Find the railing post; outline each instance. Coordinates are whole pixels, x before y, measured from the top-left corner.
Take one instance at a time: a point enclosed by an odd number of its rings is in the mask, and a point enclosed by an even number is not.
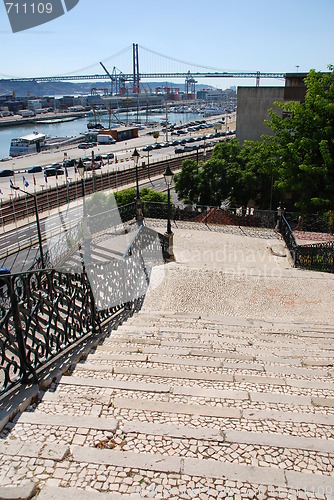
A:
[[[14,326],[17,344],[19,349],[19,355],[21,364],[20,369],[22,376],[22,382],[27,384],[29,380],[28,373],[32,375],[34,383],[37,383],[38,379],[35,371],[32,366],[28,363],[27,356],[26,346],[22,328],[21,319],[18,300],[13,286],[13,277],[9,277],[9,282],[10,294]]]

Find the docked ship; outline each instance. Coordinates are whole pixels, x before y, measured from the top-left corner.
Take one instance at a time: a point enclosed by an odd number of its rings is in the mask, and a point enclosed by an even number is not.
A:
[[[12,140],[10,146],[9,155],[12,157],[36,153],[40,152],[45,145],[46,135],[40,133],[34,132],[34,133],[23,136]]]
[[[77,143],[82,140],[82,136],[68,137],[55,137],[47,136],[43,134],[35,132],[34,133],[17,138],[11,140],[9,155],[12,157],[14,157],[31,154],[38,153],[43,150],[61,147]]]

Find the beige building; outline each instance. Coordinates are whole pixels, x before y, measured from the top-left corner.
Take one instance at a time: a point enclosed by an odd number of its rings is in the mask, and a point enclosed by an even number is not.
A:
[[[246,140],[260,140],[263,134],[271,135],[271,129],[263,122],[270,118],[268,111],[271,107],[279,113],[283,112],[273,105],[275,101],[283,102],[292,100],[302,102],[305,96],[305,89],[304,78],[308,75],[303,73],[298,73],[294,74],[287,74],[285,80],[285,86],[279,87],[238,87],[237,96],[237,131],[236,135],[241,144]]]

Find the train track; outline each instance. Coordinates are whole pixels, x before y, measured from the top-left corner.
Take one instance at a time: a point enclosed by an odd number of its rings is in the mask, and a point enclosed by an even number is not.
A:
[[[59,208],[82,197],[82,193],[81,180],[70,183],[68,186],[64,185],[44,191],[36,192],[38,211],[40,215],[53,209]],[[118,172],[117,171],[101,173],[97,174],[93,172],[92,176],[85,178],[84,184],[85,194],[87,196],[95,192],[113,189],[119,189],[120,187],[135,184],[136,180],[135,168],[130,168],[126,170]],[[26,196],[22,196],[3,203],[1,209],[1,225],[4,227],[10,224],[35,215],[34,200],[30,197]],[[210,157],[212,150],[207,149],[205,158],[203,152],[193,153],[166,160],[161,160],[150,164],[149,168],[151,177],[162,175],[166,168],[167,164],[175,171],[180,169],[182,163],[185,159],[206,160]],[[143,167],[138,167],[138,175],[139,181],[149,179],[147,165]]]

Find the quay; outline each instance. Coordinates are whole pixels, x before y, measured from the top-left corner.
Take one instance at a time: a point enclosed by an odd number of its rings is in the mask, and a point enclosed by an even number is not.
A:
[[[333,293],[334,275],[293,268],[287,248],[276,230],[235,226],[218,226],[178,221],[173,224],[175,262],[153,267],[149,287],[141,309],[117,328],[104,331],[90,351],[80,352],[64,373],[60,372],[40,386],[23,387],[7,404],[2,403],[0,498],[51,500],[55,499],[102,500],[150,498],[161,499],[325,499],[334,498],[334,384],[333,380],[334,328]],[[147,220],[145,225],[161,232],[165,231],[165,221]],[[8,419],[9,405],[21,408]]]

